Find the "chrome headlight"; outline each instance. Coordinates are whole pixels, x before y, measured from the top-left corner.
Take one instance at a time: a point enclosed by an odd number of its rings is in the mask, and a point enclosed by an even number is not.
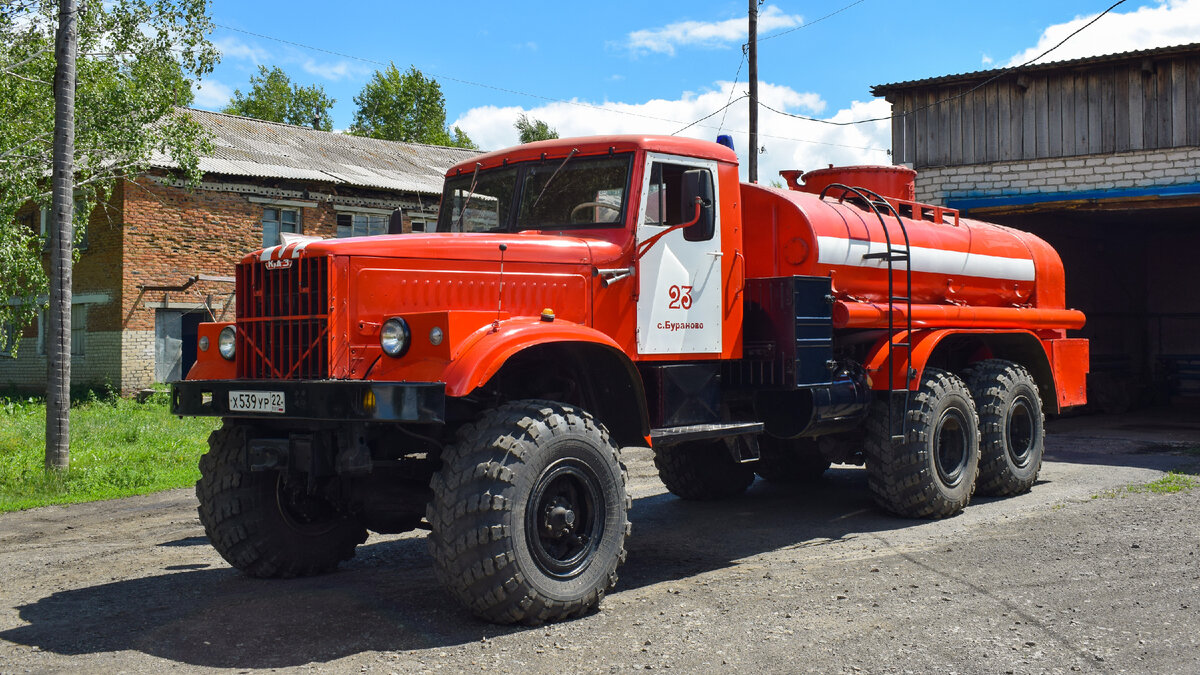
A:
[[[218,339],[218,350],[221,356],[226,359],[233,361],[235,354],[236,334],[236,330],[234,326],[226,326],[220,331]]]
[[[397,317],[389,319],[383,324],[380,334],[380,343],[384,353],[392,357],[400,357],[405,354],[410,344],[411,333],[407,322],[402,318]]]

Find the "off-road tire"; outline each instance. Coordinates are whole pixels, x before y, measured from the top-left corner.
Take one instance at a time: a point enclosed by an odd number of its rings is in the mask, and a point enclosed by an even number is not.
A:
[[[1037,385],[1030,373],[1020,364],[1004,360],[987,360],[973,365],[963,375],[975,402],[979,418],[980,440],[980,459],[977,493],[988,496],[1011,496],[1029,491],[1037,479],[1044,453],[1044,415]]]
[[[625,541],[631,530],[627,515],[633,504],[626,491],[626,471],[605,427],[583,410],[558,402],[528,400],[511,402],[485,412],[477,420],[459,430],[455,443],[443,451],[443,466],[432,478],[433,498],[426,511],[431,528],[429,546],[437,576],[454,597],[479,618],[498,623],[534,625],[583,615],[595,608],[617,581],[617,568],[626,558]],[[558,536],[547,533],[555,516]]]
[[[316,575],[334,570],[341,561],[353,558],[356,546],[366,540],[367,530],[355,519],[339,513],[327,504],[305,496],[305,514],[290,510],[288,492],[278,471],[251,471],[245,462],[246,426],[227,422],[209,435],[209,450],[200,460],[201,477],[196,484],[199,518],[213,547],[232,566],[253,577],[286,578]]]
[[[754,471],[749,464],[741,464],[735,461],[724,440],[714,440],[661,447],[654,450],[654,462],[661,480],[671,493],[685,500],[714,500],[732,497],[743,493],[754,480]]]
[[[782,439],[762,433],[758,439],[761,459],[751,464],[756,474],[770,483],[788,484],[817,483],[832,463],[820,453],[815,438]]]
[[[944,518],[958,513],[968,504],[974,489],[979,459],[978,417],[969,390],[958,376],[929,367],[923,374],[919,390],[910,394],[908,410],[903,411],[906,430],[904,442],[892,443],[887,402],[879,400],[873,404],[867,420],[866,446],[868,485],[877,504],[888,511],[904,517],[921,518]]]

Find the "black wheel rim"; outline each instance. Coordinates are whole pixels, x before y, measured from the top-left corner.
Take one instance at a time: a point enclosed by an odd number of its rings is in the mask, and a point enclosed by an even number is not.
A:
[[[969,456],[969,437],[965,419],[960,411],[952,408],[945,411],[939,420],[934,437],[934,461],[939,478],[948,487],[956,487],[963,479]]]
[[[299,533],[311,536],[318,536],[328,533],[337,527],[340,515],[329,502],[307,494],[305,490],[287,480],[280,474],[277,479],[275,493],[277,507],[287,527]]]
[[[554,462],[543,471],[532,491],[525,517],[525,525],[528,544],[534,560],[541,570],[553,577],[563,579],[574,577],[587,568],[598,547],[603,534],[605,506],[599,480],[591,468],[577,458],[563,458]]]
[[[1014,401],[1008,413],[1006,426],[1007,448],[1011,460],[1015,466],[1022,468],[1026,467],[1032,459],[1035,445],[1035,435],[1034,416],[1030,400],[1024,396],[1018,396]]]

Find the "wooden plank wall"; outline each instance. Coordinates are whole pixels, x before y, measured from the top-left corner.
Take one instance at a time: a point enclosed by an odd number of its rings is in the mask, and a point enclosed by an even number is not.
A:
[[[1008,74],[975,90],[977,83],[904,90],[889,95],[895,114],[913,111],[893,119],[893,159],[916,167],[953,166],[1181,147],[1200,146],[1200,55],[1085,67],[1074,70]]]

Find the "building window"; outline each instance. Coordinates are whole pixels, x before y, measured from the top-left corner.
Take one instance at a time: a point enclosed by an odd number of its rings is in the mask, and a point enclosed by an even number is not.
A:
[[[12,358],[15,346],[20,337],[13,324],[9,322],[0,323],[0,358]]]
[[[428,231],[426,221],[422,220],[411,220],[411,231],[414,233],[423,233]]]
[[[87,304],[73,304],[71,310],[71,355],[82,357],[85,353],[85,346],[87,331]],[[46,346],[48,322],[47,312],[43,310],[39,315],[38,328],[38,346],[39,354],[46,355]]]
[[[75,240],[72,245],[82,251],[86,251],[88,247],[88,235],[86,215],[86,200],[79,198],[74,201],[74,226]],[[43,206],[40,210],[40,232],[43,242],[43,247],[48,249],[50,238],[49,228],[53,219],[52,208]]]
[[[280,234],[284,232],[302,234],[300,212],[297,210],[268,207],[264,209],[262,221],[263,243],[264,248],[275,246],[281,243]]]
[[[390,216],[381,214],[365,213],[344,213],[337,213],[337,238],[377,235],[388,233]]]

